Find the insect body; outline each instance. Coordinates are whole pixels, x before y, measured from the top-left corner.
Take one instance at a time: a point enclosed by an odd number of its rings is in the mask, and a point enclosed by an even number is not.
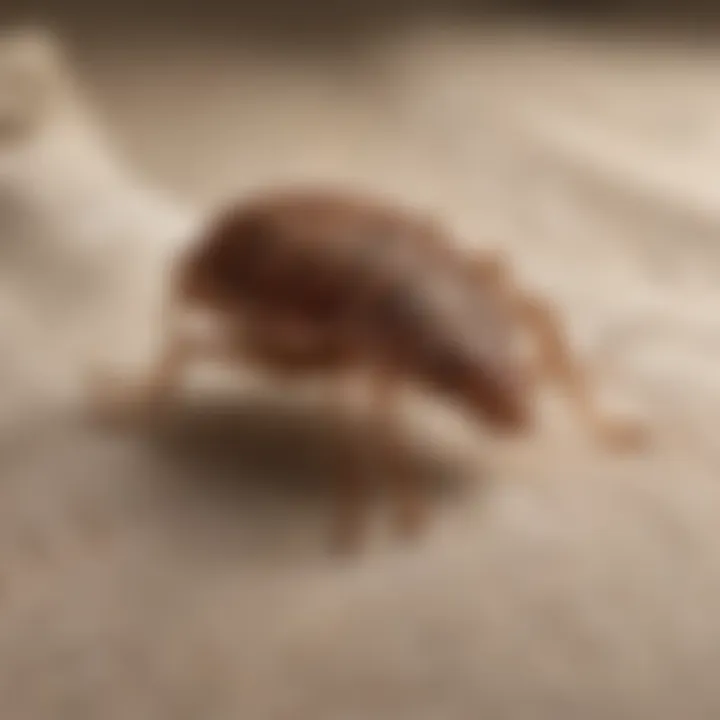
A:
[[[275,372],[302,376],[313,373],[341,376],[361,370],[370,378],[371,393],[385,440],[391,433],[391,420],[401,386],[413,382],[460,403],[491,428],[519,434],[533,425],[533,382],[543,376],[561,382],[584,415],[601,434],[614,440],[628,438],[627,428],[599,416],[590,400],[584,375],[572,361],[552,310],[515,289],[498,256],[462,254],[448,236],[425,218],[380,201],[337,192],[298,190],[257,196],[224,212],[180,261],[172,284],[171,312],[193,307],[208,309],[222,326],[221,341],[215,345],[197,344],[172,331],[148,390],[157,399],[176,388],[185,365],[195,357],[213,355],[226,360],[248,359]],[[361,535],[367,481],[352,470],[339,480],[335,539],[343,548],[355,544]],[[399,528],[414,534],[423,524],[426,503],[412,477],[389,477],[396,492]],[[524,366],[516,345],[521,331],[531,332],[539,348],[537,367]]]
[[[474,282],[463,261],[430,224],[387,206],[334,195],[298,194],[273,196],[236,208],[220,219],[181,268],[183,300],[210,307],[227,318],[231,326],[237,318],[249,324],[256,336],[256,356],[262,361],[262,346],[274,347],[274,364],[323,369],[360,367],[422,383],[464,402],[496,425],[523,427],[529,420],[525,389],[514,349],[512,324],[506,305],[492,288]],[[297,343],[281,341],[281,329],[296,329]]]

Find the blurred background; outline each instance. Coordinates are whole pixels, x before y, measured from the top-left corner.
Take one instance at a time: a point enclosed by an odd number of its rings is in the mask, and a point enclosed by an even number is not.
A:
[[[0,506],[0,716],[4,720],[177,718],[442,720],[711,719],[720,715],[720,557],[717,422],[720,417],[720,192],[720,130],[718,8],[714,2],[358,2],[102,2],[4,0],[0,22],[47,28],[57,36],[57,52],[22,50],[0,38]],[[438,486],[461,485],[459,493],[439,493],[432,531],[418,547],[399,546],[380,522],[366,555],[348,564],[327,556],[324,543],[328,514],[324,457],[344,431],[318,407],[279,388],[251,382],[240,397],[196,399],[165,426],[137,433],[103,433],[77,416],[89,356],[100,347],[110,361],[146,345],[167,254],[218,204],[264,185],[313,181],[332,182],[386,194],[435,213],[467,248],[493,246],[509,256],[520,280],[558,305],[579,355],[593,373],[602,403],[636,411],[651,427],[653,446],[640,456],[617,457],[599,448],[563,402],[547,398],[547,419],[538,435],[521,444],[501,445],[453,414],[418,400],[406,414],[418,467]]]

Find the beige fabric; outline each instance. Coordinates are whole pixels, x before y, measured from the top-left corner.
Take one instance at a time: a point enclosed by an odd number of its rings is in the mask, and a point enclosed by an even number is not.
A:
[[[715,181],[719,110],[715,90],[720,54],[627,40],[609,42],[540,32],[494,32],[413,26],[329,60],[201,42],[156,46],[139,72],[129,59],[143,52],[107,42],[76,47],[78,63],[101,113],[138,172],[186,199],[187,209],[164,199],[112,159],[74,99],[25,140],[8,140],[0,152],[3,435],[0,490],[0,716],[3,720],[171,718],[461,720],[480,718],[668,718],[715,718],[720,711],[720,558],[718,460],[714,431],[720,406],[719,200]],[[298,179],[351,181],[436,210],[468,245],[499,245],[512,256],[521,278],[559,302],[577,345],[601,376],[602,387],[650,418],[657,441],[648,456],[618,460],[593,447],[565,412],[550,413],[542,434],[527,443],[502,447],[452,416],[424,409],[419,424],[429,466],[440,458],[472,487],[459,504],[439,499],[436,528],[420,547],[408,550],[381,540],[360,561],[343,564],[324,556],[325,495],[313,491],[336,432],[318,409],[253,393],[238,412],[204,415],[189,409],[160,437],[110,436],[79,424],[72,389],[91,350],[130,359],[151,334],[147,311],[166,252],[189,235],[207,207],[263,183]],[[127,293],[126,278],[147,283]]]

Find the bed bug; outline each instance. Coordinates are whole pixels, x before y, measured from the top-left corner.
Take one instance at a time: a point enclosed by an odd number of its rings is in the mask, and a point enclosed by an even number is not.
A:
[[[143,387],[147,403],[158,403],[172,395],[180,385],[184,370],[195,360],[212,358],[232,362],[250,362],[283,377],[307,377],[312,374],[340,379],[361,373],[367,380],[368,400],[390,461],[400,388],[413,384],[458,403],[488,428],[515,436],[531,432],[535,425],[534,390],[543,379],[558,383],[596,434],[614,445],[627,445],[640,439],[641,428],[601,414],[594,403],[587,373],[573,359],[555,310],[536,297],[521,292],[499,253],[460,251],[455,240],[430,217],[383,200],[341,191],[302,188],[260,193],[223,210],[209,222],[201,237],[180,257],[171,280],[166,338],[160,358]],[[351,462],[338,478],[332,545],[339,549],[355,548],[361,541],[366,518],[368,478]],[[428,501],[416,480],[399,471],[388,473],[398,528],[405,536],[416,536],[426,524]],[[188,309],[202,309],[212,315],[222,329],[212,342],[191,337],[172,321]],[[537,351],[531,364],[518,350],[518,337],[524,333],[534,340]]]

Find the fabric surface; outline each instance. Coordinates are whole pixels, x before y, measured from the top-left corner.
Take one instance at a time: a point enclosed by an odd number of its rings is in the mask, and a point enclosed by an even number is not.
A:
[[[714,180],[720,138],[715,83],[720,63],[718,52],[640,39],[435,26],[406,28],[335,53],[249,49],[199,40],[155,45],[97,42],[75,47],[76,66],[101,119],[100,124],[65,86],[35,135],[0,146],[0,385],[3,397],[0,467],[0,715],[4,720],[188,718],[413,720],[715,718],[720,712],[720,561],[718,451],[713,433],[720,406],[719,197]],[[333,180],[395,195],[439,214],[467,246],[498,246],[512,258],[518,277],[559,304],[579,353],[595,371],[603,400],[628,404],[652,427],[653,446],[639,457],[614,457],[596,446],[562,403],[549,405],[543,430],[525,443],[502,445],[451,412],[417,404],[417,457],[428,472],[465,480],[459,495],[438,497],[433,530],[417,548],[399,546],[380,524],[366,555],[350,563],[326,555],[325,455],[341,433],[322,407],[264,385],[233,400],[197,397],[163,429],[128,434],[103,432],[82,420],[78,390],[95,353],[122,363],[148,357],[152,313],[168,255],[222,199],[268,183],[296,180]],[[169,201],[145,177],[185,200]],[[117,147],[95,134],[100,125]]]

